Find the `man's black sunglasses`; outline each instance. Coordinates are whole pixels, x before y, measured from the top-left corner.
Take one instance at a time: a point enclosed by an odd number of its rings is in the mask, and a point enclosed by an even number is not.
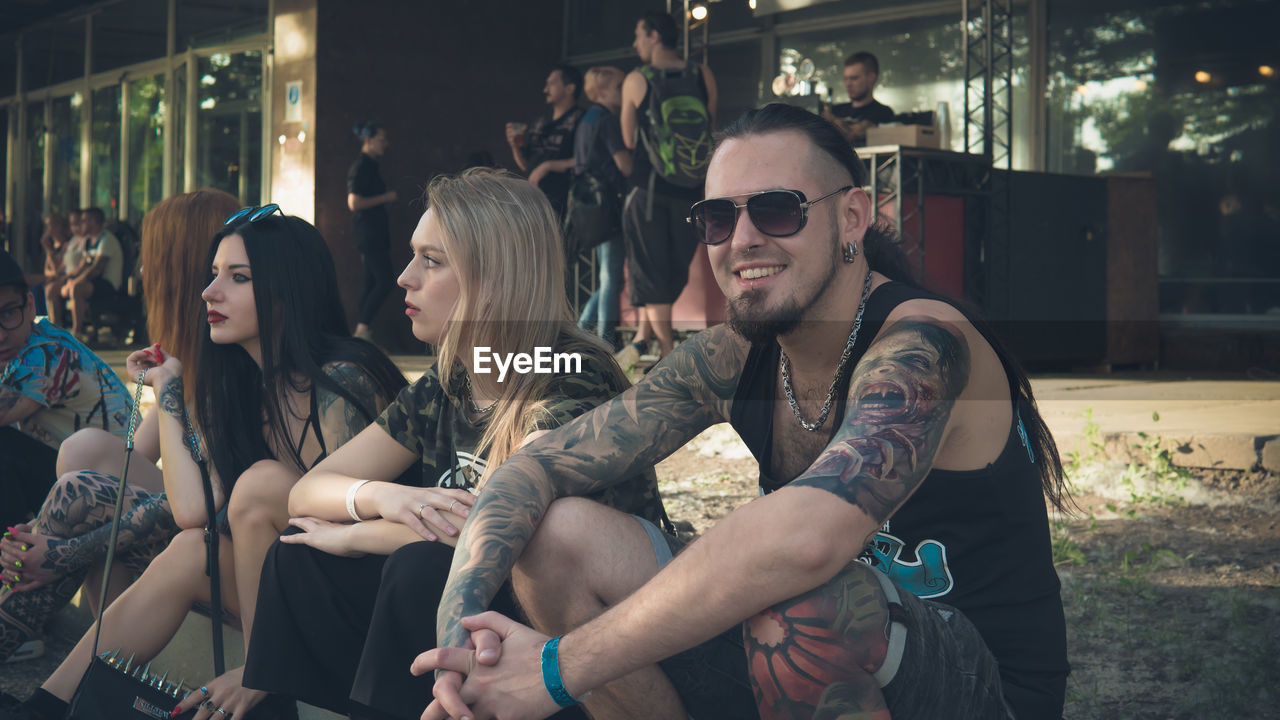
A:
[[[271,215],[276,212],[283,214],[278,204],[273,203],[263,206],[252,206],[241,209],[227,218],[224,222],[224,226],[243,223],[252,223]]]
[[[801,191],[783,189],[762,191],[749,195],[745,203],[739,205],[728,198],[714,198],[701,201],[692,206],[687,221],[693,225],[698,241],[710,245],[719,244],[730,239],[735,229],[739,209],[745,208],[754,226],[763,234],[773,237],[787,237],[797,233],[806,225],[808,208],[824,200],[850,190],[854,186],[845,186],[812,201],[807,201]]]

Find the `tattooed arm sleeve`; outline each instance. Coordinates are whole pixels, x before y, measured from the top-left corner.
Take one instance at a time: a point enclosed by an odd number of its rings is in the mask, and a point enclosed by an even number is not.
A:
[[[700,334],[682,345],[638,385],[570,423],[530,443],[494,472],[476,502],[458,542],[449,579],[438,612],[438,638],[442,647],[463,645],[467,637],[458,619],[484,610],[509,572],[555,497],[584,495],[605,488],[657,463],[704,429],[729,417],[729,407],[746,354],[746,345],[721,327]]]
[[[201,442],[190,430],[188,411],[185,405],[183,379],[166,373],[153,380],[156,396],[156,404],[160,411],[159,430],[164,485],[174,520],[180,528],[197,528],[206,525],[206,511],[204,490],[193,444]],[[221,508],[226,500],[222,484],[210,462],[208,470],[211,476],[215,508]]]
[[[366,402],[372,415],[366,416],[357,405],[338,393],[323,387],[317,389],[317,407],[321,432],[328,452],[332,452],[362,431],[387,404],[388,399],[380,395],[377,387],[369,375],[354,363],[341,362],[326,365],[325,372],[348,392]]]
[[[930,318],[906,318],[885,329],[859,362],[851,380],[848,405],[843,426],[811,466],[788,486],[821,488],[859,508],[879,526],[915,491],[931,466],[955,402],[969,381],[969,348],[961,331]]]

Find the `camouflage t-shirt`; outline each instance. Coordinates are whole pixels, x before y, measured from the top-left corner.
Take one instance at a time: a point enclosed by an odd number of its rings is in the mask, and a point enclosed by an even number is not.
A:
[[[487,425],[487,417],[474,424],[462,410],[464,373],[460,365],[452,375],[450,388],[441,385],[437,367],[433,365],[419,380],[402,390],[376,421],[398,443],[421,457],[422,465],[421,485],[473,490],[486,468],[486,458],[475,453]],[[582,372],[557,375],[550,380],[546,395],[545,413],[529,422],[528,432],[557,428],[608,400],[623,390],[590,354],[582,353]],[[642,517],[661,527],[669,527],[653,470],[647,470],[587,498]]]

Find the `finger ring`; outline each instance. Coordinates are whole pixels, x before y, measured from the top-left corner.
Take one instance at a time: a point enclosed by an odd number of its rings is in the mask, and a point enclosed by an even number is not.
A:
[[[424,510],[426,509],[427,505],[425,504],[420,504],[417,509],[417,515],[421,515]]]
[[[206,709],[212,709],[215,707],[214,703],[210,700],[204,700],[200,705],[201,708]]]
[[[207,696],[209,694],[209,690],[205,687],[202,686],[199,690],[202,693]]]
[[[215,709],[215,711],[224,715],[226,717],[227,713],[223,708],[219,707]]]
[[[457,503],[457,500],[453,500],[450,505],[449,508],[449,512],[453,512],[454,507]]]

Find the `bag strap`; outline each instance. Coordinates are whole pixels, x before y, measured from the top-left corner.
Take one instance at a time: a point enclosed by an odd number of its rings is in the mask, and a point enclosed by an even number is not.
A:
[[[215,676],[225,674],[225,662],[221,629],[222,611],[218,557],[218,535],[212,485],[206,462],[200,451],[198,440],[190,421],[187,417],[185,442],[200,470],[205,499],[206,513],[205,539],[207,547],[206,572],[210,578],[211,595],[210,599]],[[107,551],[98,607],[105,613],[110,579],[123,511],[123,505],[131,456],[134,448],[134,437],[139,424],[142,389],[147,368],[140,373],[136,386],[134,401],[127,427],[125,457],[119,484]],[[100,617],[96,627],[91,657],[98,657],[102,618]]]
[[[111,529],[108,541],[103,578],[99,598],[100,615],[95,632],[91,657],[99,657],[99,645],[102,622],[101,614],[105,614],[111,572],[119,533],[129,466],[134,445],[134,436],[138,428],[143,381],[147,370],[144,368],[139,376],[136,387],[134,401],[126,428],[126,444],[125,457],[119,483]]]

